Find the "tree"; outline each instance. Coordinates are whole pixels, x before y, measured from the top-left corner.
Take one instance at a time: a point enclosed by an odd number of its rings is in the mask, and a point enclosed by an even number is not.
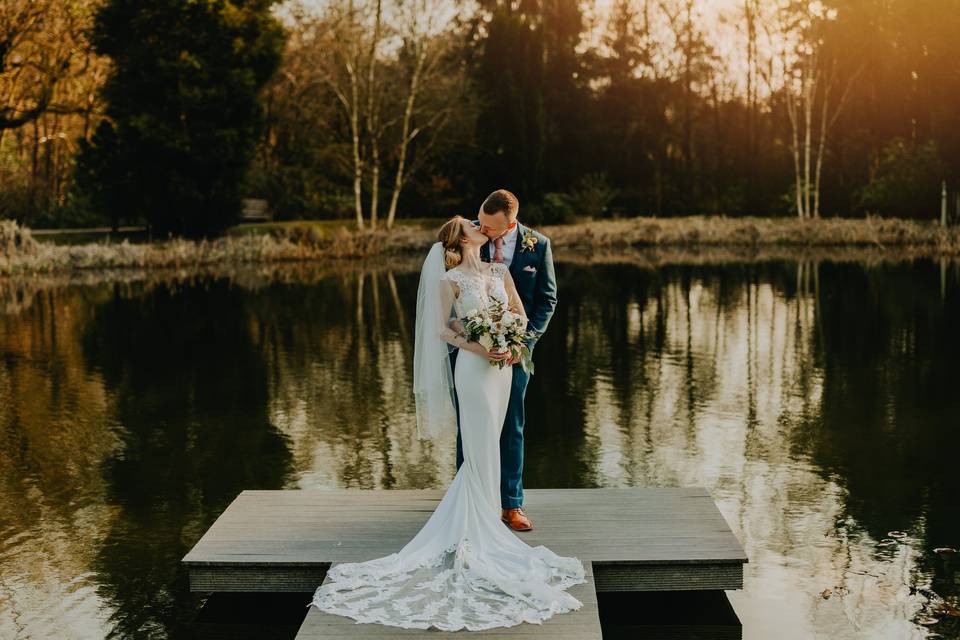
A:
[[[258,165],[268,183],[290,176],[297,182],[283,194],[288,201],[300,197],[303,206],[298,211],[289,206],[285,215],[341,216],[348,188],[351,213],[359,229],[381,225],[381,194],[390,194],[384,223],[389,229],[398,215],[401,192],[423,167],[463,142],[466,132],[472,131],[475,103],[462,58],[463,38],[457,25],[448,20],[450,7],[441,0],[416,0],[368,4],[330,3],[318,11],[301,4],[292,5],[287,24],[290,34],[286,57],[279,73],[267,90],[271,113],[267,139],[261,143],[263,162]]]
[[[859,70],[843,78],[839,87],[838,61],[832,49],[826,45],[825,33],[837,15],[837,10],[821,5],[791,0],[778,8],[776,20],[778,31],[774,40],[780,44],[780,63],[782,67],[782,90],[791,129],[791,149],[793,158],[795,202],[799,218],[819,218],[822,169],[828,133],[841,114],[856,80]]]
[[[710,64],[714,55],[700,26],[702,19],[698,14],[695,0],[673,0],[660,2],[661,9],[667,17],[672,32],[681,93],[680,109],[681,117],[681,164],[680,183],[683,196],[692,197],[692,202],[686,208],[693,209],[703,186],[693,182],[699,169],[694,165],[699,159],[694,147],[695,129],[695,111],[702,98],[698,92],[699,85],[709,84],[713,70]]]
[[[631,204],[659,215],[663,213],[663,188],[667,141],[670,131],[664,108],[668,96],[661,68],[653,61],[657,52],[665,50],[666,46],[662,39],[665,30],[658,30],[653,26],[660,15],[659,6],[652,0],[617,0],[612,7],[607,22],[601,51],[597,52],[590,79],[598,85],[597,100],[591,121],[598,123],[590,135],[600,141],[600,152],[593,160],[593,170],[605,172],[617,185],[630,185],[625,191],[645,194],[638,198],[635,194]],[[621,158],[621,162],[609,163],[606,159],[611,155]]]
[[[944,174],[943,164],[935,142],[916,144],[896,137],[885,148],[873,180],[858,192],[858,208],[867,214],[879,214],[903,217],[932,218],[932,212],[939,212],[940,182]]]
[[[758,117],[758,41],[759,21],[762,11],[761,0],[743,0],[742,5],[743,23],[746,33],[746,91],[747,121],[746,125],[747,147],[747,155],[744,167],[747,197],[748,199],[747,208],[752,210],[756,192],[755,183],[756,178],[758,139],[757,123]]]
[[[379,139],[381,135],[380,98],[383,77],[376,74],[381,43],[386,34],[381,0],[373,0],[372,4],[363,1],[347,0],[335,0],[325,5],[321,13],[314,15],[301,4],[295,5],[294,21],[299,24],[304,36],[302,43],[305,54],[315,62],[313,70],[317,80],[325,85],[343,111],[349,130],[355,222],[358,229],[364,229],[363,181],[368,162],[367,147],[373,166],[373,181],[371,185],[371,224],[376,226],[379,186]]]
[[[430,159],[433,152],[446,147],[443,138],[454,122],[472,119],[475,106],[469,82],[464,73],[454,45],[456,33],[438,33],[438,22],[443,17],[441,0],[414,0],[408,3],[400,24],[404,45],[400,52],[398,64],[405,80],[401,94],[403,98],[399,133],[396,144],[394,181],[387,216],[387,229],[393,225],[401,192],[409,176]],[[411,146],[418,142],[417,153],[411,157]]]
[[[80,35],[80,26],[84,18],[84,3],[76,0],[51,1],[21,0],[5,0],[0,6],[0,130],[17,128],[36,119],[52,106],[58,85],[71,74],[73,62],[83,54],[78,42]]]
[[[354,214],[354,197],[348,186],[352,178],[351,160],[343,156],[341,107],[321,77],[322,58],[331,53],[317,42],[317,30],[314,18],[298,11],[287,20],[288,39],[281,67],[264,90],[265,123],[248,183],[249,190],[269,200],[274,215],[281,218],[298,217],[341,217]]]
[[[13,217],[25,223],[53,222],[51,214],[67,202],[72,184],[69,180],[76,151],[74,140],[77,135],[86,136],[97,106],[96,93],[105,76],[106,61],[94,54],[85,34],[91,23],[95,0],[9,0],[0,4],[0,186],[0,217]]]
[[[221,231],[237,218],[242,182],[251,160],[263,117],[258,93],[279,65],[284,35],[281,27],[270,11],[273,0],[208,0],[201,2],[158,0],[146,5],[135,0],[107,0],[96,13],[93,32],[95,51],[112,59],[114,68],[103,89],[107,118],[99,125],[91,141],[81,141],[77,181],[93,200],[110,211],[112,216],[144,216],[154,232],[200,236]]]
[[[514,10],[513,4],[504,0],[483,0],[477,20],[475,41],[479,51],[476,73],[478,87],[482,104],[477,123],[477,142],[481,152],[482,180],[487,183],[507,186],[527,200],[539,201],[543,192],[545,120],[543,87],[545,58],[541,14],[537,2],[521,3],[520,10]]]

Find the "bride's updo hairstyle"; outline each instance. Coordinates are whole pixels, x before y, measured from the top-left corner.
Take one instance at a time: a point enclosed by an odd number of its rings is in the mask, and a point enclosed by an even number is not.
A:
[[[461,222],[464,218],[461,216],[455,216],[443,224],[438,233],[438,240],[442,243],[444,250],[444,259],[446,268],[451,269],[459,265],[462,260],[462,240],[464,236]]]

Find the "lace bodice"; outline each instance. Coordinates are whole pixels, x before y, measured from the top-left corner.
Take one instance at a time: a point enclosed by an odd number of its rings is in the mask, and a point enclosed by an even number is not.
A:
[[[455,283],[459,289],[459,294],[454,302],[454,307],[457,317],[463,318],[470,310],[486,308],[493,299],[499,300],[506,306],[509,301],[504,281],[508,268],[504,263],[491,263],[486,274],[475,275],[464,272],[458,269],[450,269],[440,279]]]

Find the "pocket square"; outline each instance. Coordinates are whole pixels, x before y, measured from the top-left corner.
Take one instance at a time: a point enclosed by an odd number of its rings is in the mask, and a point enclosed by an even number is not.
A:
[[[523,268],[523,271],[532,272],[530,273],[534,273],[538,270],[534,267],[529,265]]]

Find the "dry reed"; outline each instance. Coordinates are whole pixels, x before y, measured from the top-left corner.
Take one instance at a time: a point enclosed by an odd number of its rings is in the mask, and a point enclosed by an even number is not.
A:
[[[217,239],[196,241],[177,239],[154,243],[102,242],[77,245],[61,245],[37,242],[26,229],[9,220],[0,222],[0,275],[134,268],[147,269],[205,267],[213,265],[355,259],[422,253],[435,238],[434,231],[421,225],[401,226],[389,230],[355,232],[342,227],[325,229],[311,223],[291,224],[270,228],[266,233],[233,233]],[[697,216],[680,218],[640,218],[543,227],[556,249],[607,252],[652,248],[678,248],[690,255],[714,247],[729,247],[739,253],[754,253],[763,248],[790,249],[844,247],[906,253],[912,256],[960,256],[960,228],[942,228],[930,223],[891,219],[827,219],[808,221],[777,218],[734,218]]]

